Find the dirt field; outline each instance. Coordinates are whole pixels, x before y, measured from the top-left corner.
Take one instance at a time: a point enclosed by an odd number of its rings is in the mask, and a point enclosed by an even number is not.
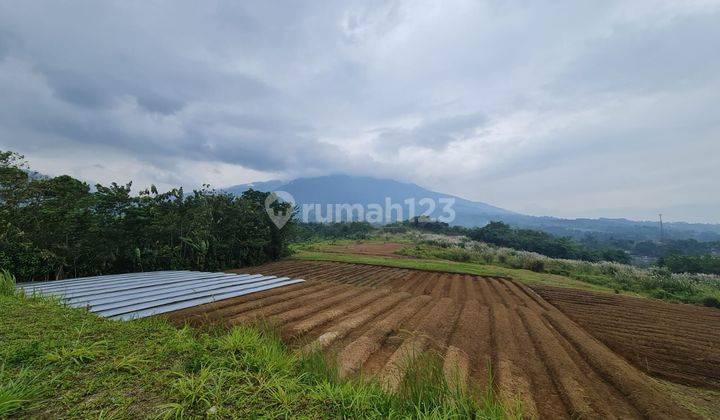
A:
[[[693,418],[693,414],[680,406],[652,380],[598,341],[528,287],[510,280],[352,264],[290,260],[254,268],[254,272],[303,278],[308,282],[278,289],[221,301],[172,314],[174,320],[203,322],[215,319],[232,324],[267,318],[280,326],[285,339],[298,348],[320,348],[337,359],[341,375],[368,375],[376,377],[390,390],[397,385],[408,363],[424,351],[436,350],[444,356],[447,378],[474,387],[485,387],[492,374],[494,386],[502,397],[521,399],[527,414],[544,418],[596,417],[631,418]]]
[[[533,286],[536,292],[613,350],[649,374],[683,384],[720,390],[720,310],[610,294],[542,286]]]
[[[412,258],[412,257],[395,254],[395,252],[409,245],[406,244],[388,242],[386,243],[373,242],[362,243],[345,245],[332,245],[323,247],[323,251],[347,254],[351,254],[370,255],[397,258]]]

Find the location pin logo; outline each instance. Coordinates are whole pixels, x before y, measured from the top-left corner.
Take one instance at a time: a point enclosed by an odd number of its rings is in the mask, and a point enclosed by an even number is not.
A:
[[[291,217],[296,203],[293,196],[289,193],[285,191],[273,191],[265,198],[265,209],[268,215],[277,228],[280,229],[288,222]],[[290,208],[283,210],[275,210],[272,206],[275,202],[288,203],[290,204]]]

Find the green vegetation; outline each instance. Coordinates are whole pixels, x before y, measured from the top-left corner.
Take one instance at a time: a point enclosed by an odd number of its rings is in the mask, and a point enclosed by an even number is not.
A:
[[[285,347],[272,328],[209,326],[203,329],[179,328],[162,319],[143,319],[130,322],[120,322],[99,318],[84,310],[65,307],[51,300],[13,295],[0,296],[0,378],[0,417],[147,418],[211,417],[226,418],[272,417],[345,418],[503,418],[514,416],[516,404],[502,405],[490,391],[476,397],[447,385],[439,359],[432,356],[414,365],[396,393],[390,394],[373,382],[338,379],[332,366],[319,354],[300,354]]]
[[[15,277],[6,269],[0,269],[0,296],[8,296],[15,295],[16,291],[15,287],[16,281]]]
[[[712,274],[720,275],[720,255],[683,255],[674,253],[663,257],[658,260],[658,266],[667,267],[672,273],[688,273],[686,272]]]
[[[618,234],[585,230],[579,231],[568,230],[552,231],[513,227],[503,222],[491,222],[483,227],[469,228],[454,226],[428,219],[416,218],[412,220],[387,226],[383,230],[395,233],[404,233],[413,230],[452,236],[464,236],[479,241],[514,249],[535,252],[554,258],[573,259],[595,262],[602,261],[618,262],[626,264],[633,262],[631,257],[636,257],[634,263],[646,265],[658,258],[671,255],[709,256],[720,253],[720,241],[699,241],[695,239],[678,239],[666,238],[661,242],[647,240],[645,234],[638,233],[636,237],[632,235],[632,229],[621,230]],[[692,271],[697,265],[688,263],[686,272],[709,272],[707,271]]]
[[[661,242],[653,241],[645,241],[615,240],[611,238],[615,246],[625,250],[633,255],[657,258],[672,254],[691,255],[702,255],[716,253],[720,252],[720,241],[707,241],[703,242],[693,239],[665,239]],[[600,242],[604,240],[595,233],[586,235],[584,242],[593,241]]]
[[[172,269],[216,270],[260,263],[281,257],[287,253],[287,235],[292,229],[292,222],[280,231],[271,222],[265,212],[264,203],[268,194],[250,190],[238,197],[205,188],[187,195],[180,188],[159,194],[154,186],[136,195],[131,195],[131,184],[104,186],[97,184],[93,192],[88,184],[67,176],[51,178],[32,176],[22,156],[9,152],[0,152],[0,267],[11,270],[22,281],[126,272]],[[274,206],[281,211],[290,205],[275,202]]]
[[[626,252],[613,246],[596,244],[592,247],[588,247],[568,237],[557,237],[543,231],[513,228],[503,222],[491,222],[484,227],[468,228],[457,226],[450,226],[446,223],[416,218],[412,220],[393,225],[389,228],[405,227],[438,234],[458,236],[465,236],[473,240],[514,249],[539,253],[549,257],[589,261],[609,261],[629,263],[631,258]]]
[[[539,253],[553,258],[557,258],[590,261],[612,261],[626,263],[630,263],[630,256],[622,250],[607,247],[596,250],[591,250],[568,237],[556,237],[545,232],[527,229],[515,229],[502,222],[492,222],[485,226],[469,230],[468,237],[474,240],[515,249]]]
[[[350,240],[367,239],[378,230],[366,222],[319,223],[304,223],[298,222],[294,231],[292,240],[296,242],[303,242],[325,240],[345,239]]]

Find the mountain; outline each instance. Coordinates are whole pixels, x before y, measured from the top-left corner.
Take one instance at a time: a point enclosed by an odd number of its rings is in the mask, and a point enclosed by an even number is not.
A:
[[[291,194],[301,209],[304,204],[317,204],[321,206],[319,220],[314,212],[308,214],[308,221],[327,221],[327,206],[337,204],[360,204],[367,211],[369,204],[376,203],[386,209],[386,196],[393,203],[403,206],[402,219],[409,219],[407,199],[415,199],[417,216],[429,207],[419,200],[427,198],[438,205],[428,216],[439,219],[443,214],[441,199],[454,198],[455,219],[449,224],[468,227],[483,226],[491,221],[503,221],[513,226],[545,231],[554,235],[581,238],[591,231],[607,239],[639,241],[646,240],[655,241],[661,239],[658,222],[603,218],[595,219],[566,219],[544,216],[540,217],[520,214],[485,203],[467,200],[459,197],[429,190],[412,183],[404,183],[393,180],[343,175],[332,175],[319,177],[300,178],[287,182],[276,180],[237,185],[224,190],[238,195],[250,188],[262,191],[285,191]],[[664,224],[664,239],[694,239],[700,241],[720,241],[720,224],[672,222]],[[358,219],[344,215],[340,218],[334,217],[332,221]],[[397,213],[391,212],[389,222],[398,221]]]
[[[284,191],[290,193],[301,208],[305,204],[319,204],[321,209],[321,218],[327,218],[327,205],[346,204],[360,204],[367,212],[371,204],[378,204],[387,210],[387,200],[402,207],[402,219],[407,219],[411,214],[411,205],[405,200],[415,200],[414,215],[420,215],[425,212],[430,218],[441,218],[445,212],[443,208],[447,199],[455,199],[453,206],[456,216],[452,224],[468,225],[476,221],[485,220],[484,225],[491,216],[512,215],[516,213],[495,206],[429,190],[412,183],[405,183],[389,179],[381,179],[369,177],[359,177],[344,175],[331,175],[322,177],[300,178],[286,182],[276,180],[239,185],[224,190],[234,194],[240,194],[250,188],[262,191]],[[398,211],[392,210],[389,220],[384,219],[383,222],[393,222],[398,220]],[[428,201],[434,203],[435,207],[433,211],[429,211],[431,206]],[[335,215],[336,207],[331,207],[331,214]],[[318,220],[311,214],[311,221]]]

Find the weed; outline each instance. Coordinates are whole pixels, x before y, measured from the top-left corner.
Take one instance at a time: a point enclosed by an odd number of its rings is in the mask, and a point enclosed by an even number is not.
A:
[[[14,374],[6,370],[5,365],[0,365],[0,418],[8,417],[10,415],[21,410],[27,410],[32,408],[40,392],[40,386],[37,384],[40,379],[40,374],[31,372],[31,370],[26,368],[21,369]]]
[[[77,341],[69,346],[60,348],[50,351],[45,354],[45,358],[49,363],[64,364],[74,364],[79,366],[96,361],[98,357],[106,354],[105,341],[88,342],[82,341]]]
[[[5,296],[12,296],[18,293],[16,287],[16,280],[14,276],[9,271],[5,269],[0,269],[0,295]]]
[[[112,372],[116,372],[134,374],[140,374],[142,371],[142,366],[143,366],[149,363],[149,360],[140,358],[139,356],[130,354],[118,357],[109,362],[107,368]]]

